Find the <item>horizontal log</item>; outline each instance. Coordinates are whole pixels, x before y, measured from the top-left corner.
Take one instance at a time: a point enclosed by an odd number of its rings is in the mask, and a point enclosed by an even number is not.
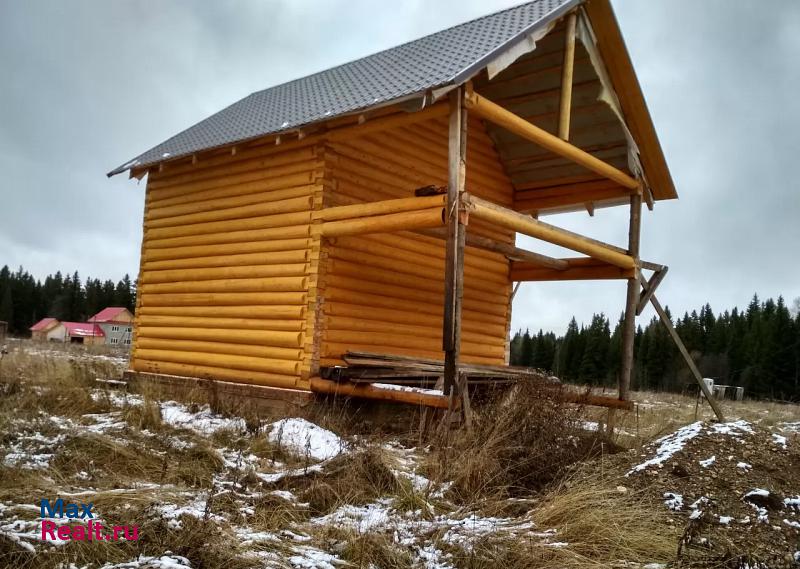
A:
[[[176,307],[181,306],[199,306],[208,307],[227,306],[264,305],[304,305],[306,301],[306,293],[300,292],[272,292],[268,293],[180,293],[158,294],[140,294],[141,307],[158,306]]]
[[[595,280],[622,279],[632,278],[636,269],[625,269],[589,258],[572,258],[563,260],[568,264],[568,269],[558,270],[540,267],[533,264],[516,262],[512,262],[511,273],[511,280],[524,282],[541,281]]]
[[[440,322],[443,315],[442,296],[421,298],[393,297],[389,295],[374,294],[359,290],[354,291],[345,288],[350,284],[346,281],[338,281],[330,284],[325,288],[325,309],[330,307],[334,310],[344,305],[355,306],[360,310],[378,313],[383,309],[392,309],[411,314],[417,314],[421,316],[438,318]],[[507,301],[505,306],[497,305],[497,312],[487,312],[480,310],[475,310],[471,304],[462,308],[463,318],[467,321],[483,327],[501,326],[505,328],[505,317],[507,306]],[[381,289],[376,292],[392,292]],[[477,307],[483,308],[484,304]]]
[[[367,121],[361,124],[333,130],[326,134],[326,138],[331,141],[337,141],[348,140],[377,132],[389,130],[393,128],[406,125],[429,120],[436,117],[447,115],[448,111],[447,105],[438,104],[414,113],[407,113],[403,112]]]
[[[621,400],[613,397],[601,396],[564,390],[561,395],[565,401],[582,405],[597,406],[615,409],[629,410],[633,410],[635,402],[627,400]]]
[[[323,330],[322,335],[323,340],[341,344],[380,346],[384,349],[395,347],[410,349],[433,350],[442,344],[434,339],[410,336],[391,332],[366,332],[346,330]],[[462,352],[490,358],[497,357],[503,359],[505,350],[504,345],[493,346],[480,343],[468,342],[462,339],[461,348]]]
[[[187,340],[177,340],[162,338],[138,338],[137,343],[137,349],[178,350],[176,351],[228,354],[296,362],[300,362],[303,353],[303,349],[284,348],[280,347],[203,341]]]
[[[267,292],[282,292],[305,291],[307,287],[307,277],[273,277],[271,278],[247,278],[170,282],[141,285],[140,290],[141,294],[189,293],[240,292],[244,293]]]
[[[156,188],[152,189],[154,200],[163,200],[184,196],[193,192],[209,191],[239,185],[262,191],[285,188],[309,184],[314,181],[314,161],[308,161],[297,165],[270,170],[259,170],[213,178],[202,177],[178,186],[162,189]]]
[[[272,346],[292,348],[298,348],[302,346],[302,332],[278,331],[252,330],[218,329],[214,328],[186,328],[172,327],[138,326],[137,331],[137,337],[165,338],[175,340],[198,340],[202,341]]]
[[[208,199],[199,198],[191,202],[169,206],[149,207],[146,220],[151,221],[158,219],[228,208],[232,208],[255,204],[280,201],[295,198],[300,198],[311,195],[317,186],[309,184],[302,186],[279,190],[275,190],[225,197],[215,197]]]
[[[387,302],[385,308],[373,306],[371,301],[364,303],[362,298],[351,298],[350,303],[337,299],[331,299],[326,290],[326,298],[337,302],[326,302],[323,306],[323,313],[332,316],[365,319],[379,321],[386,326],[396,323],[420,326],[437,327],[441,329],[443,313],[440,305],[437,312],[435,305],[430,305],[433,309],[433,314],[421,311],[418,303],[414,303],[414,308],[410,310],[401,310],[397,303]],[[491,322],[480,313],[462,311],[462,330],[486,334],[495,337],[505,337],[505,323],[501,317]],[[432,308],[425,307],[426,312]],[[386,297],[377,297],[383,299]]]
[[[145,261],[142,267],[143,272],[167,270],[208,268],[217,267],[243,267],[293,264],[291,265],[302,264],[307,261],[309,253],[308,249],[289,251],[273,251],[261,253],[250,253],[234,255],[217,255],[205,257],[197,257],[177,259],[169,259],[154,261]]]
[[[180,196],[195,192],[249,182],[282,179],[298,174],[308,174],[316,165],[320,164],[320,157],[314,156],[312,150],[312,155],[302,158],[296,157],[290,161],[286,160],[281,164],[271,160],[257,159],[238,163],[233,161],[234,157],[228,156],[229,162],[218,167],[203,170],[199,169],[181,176],[174,176],[169,179],[154,179],[152,187],[155,195],[163,199],[170,197]]]
[[[137,346],[136,356],[147,360],[219,367],[278,374],[299,375],[299,361],[277,360],[248,356],[190,351],[148,349]]]
[[[265,242],[271,240],[278,240],[311,237],[310,224],[298,224],[300,225],[262,229],[222,232],[161,239],[155,239],[148,235],[145,228],[145,250],[149,251],[156,248],[167,248],[212,245],[220,245],[232,243],[242,243]]]
[[[449,399],[443,395],[435,395],[430,393],[392,389],[382,389],[369,384],[340,383],[315,377],[311,377],[310,382],[312,391],[322,394],[364,398],[425,406],[444,409],[448,408]]]
[[[172,362],[159,362],[136,357],[132,360],[131,365],[133,370],[141,372],[172,375],[192,378],[221,380],[290,389],[297,389],[299,382],[297,376],[241,370],[220,367],[184,364]]]
[[[447,199],[443,194],[434,196],[403,198],[364,203],[342,206],[330,207],[314,212],[313,219],[327,221],[341,220],[396,213],[443,207]]]
[[[336,359],[339,363],[325,365],[345,365],[342,356],[349,351],[375,351],[375,345],[365,344],[361,345],[351,343],[347,344],[337,343],[329,341],[323,341],[321,349],[320,362],[324,360],[329,361]],[[390,350],[393,354],[410,356],[415,357],[423,357],[442,360],[444,352],[432,350],[426,350],[418,348],[405,348],[392,346]],[[504,362],[504,356],[498,357],[485,357],[472,354],[462,349],[461,356],[461,361],[467,363],[473,364],[494,365],[502,365]]]
[[[638,189],[639,182],[627,174],[573,145],[542,129],[474,92],[468,92],[465,98],[466,107],[480,117],[500,126],[519,136],[537,144],[550,151],[574,162],[596,173],[613,180],[626,188]]]
[[[323,320],[322,329],[359,332],[372,332],[383,333],[389,328],[393,334],[400,334],[420,339],[428,338],[433,345],[441,344],[442,328],[441,321],[431,325],[404,323],[393,322],[389,327],[386,322],[382,321],[375,315],[371,318],[357,318],[335,315],[326,315]],[[462,330],[461,336],[463,341],[490,346],[495,345],[503,346],[505,342],[505,334],[493,336],[484,333]]]
[[[592,257],[625,269],[632,269],[636,266],[634,259],[629,255],[621,253],[613,248],[595,240],[580,235],[545,223],[528,216],[491,203],[473,196],[468,196],[468,207],[474,216],[500,225],[527,235],[536,238],[583,253]]]
[[[299,238],[297,239],[273,239],[254,242],[232,243],[216,245],[162,248],[146,248],[142,256],[142,262],[212,256],[254,253],[262,253],[278,251],[295,251],[309,249],[311,245],[311,238]]]
[[[306,272],[306,265],[302,263],[289,264],[260,265],[252,266],[213,267],[190,269],[160,270],[144,270],[141,279],[142,285],[160,283],[194,282],[207,280],[263,278],[271,277],[304,276]]]
[[[232,329],[268,330],[279,331],[301,331],[305,321],[301,319],[265,319],[243,318],[228,318],[201,316],[184,316],[138,314],[138,326],[177,327],[219,328]]]
[[[389,269],[375,268],[374,263],[367,272],[364,265],[352,260],[329,259],[327,278],[332,284],[340,276],[348,279],[347,289],[391,296],[400,299],[425,299],[436,298],[439,303],[443,293],[443,278],[432,275],[414,275]],[[475,300],[477,305],[487,305],[486,312],[493,313],[497,310],[493,305],[501,305],[504,312],[510,290],[510,281],[508,287],[495,284],[477,289],[474,282],[466,286],[463,294],[465,304]],[[355,289],[353,282],[359,283]]]
[[[220,232],[248,230],[293,226],[311,222],[311,211],[303,212],[286,213],[240,219],[206,222],[170,227],[160,227],[154,228],[146,227],[146,239],[165,239],[198,235],[206,235],[211,233]]]
[[[150,219],[146,222],[148,229],[182,226],[215,221],[236,220],[261,216],[267,216],[300,212],[309,211],[313,208],[311,195],[283,200],[254,203],[236,207],[224,208],[216,208],[212,210],[173,216]]]
[[[373,242],[370,236],[354,236],[356,237],[335,238],[331,244],[338,250],[343,249],[373,255],[383,258],[388,262],[393,261],[422,266],[435,270],[437,274],[442,274],[444,267],[444,260],[440,255],[445,247],[443,242],[438,243],[439,247],[428,247],[429,253],[412,252],[397,245],[393,246]],[[475,259],[473,256],[468,264],[465,258],[465,274],[468,281],[472,280],[490,282],[505,285],[508,281],[508,263],[499,266],[495,264],[488,266],[482,262],[486,259]],[[396,242],[400,242],[404,240],[397,237]]]
[[[301,320],[305,318],[306,307],[302,305],[257,305],[225,306],[152,306],[146,305],[137,308],[136,316],[166,316],[189,317],[218,318],[238,318],[272,320],[270,319]],[[264,328],[269,329],[269,324],[265,324]]]
[[[383,233],[416,229],[426,227],[438,227],[444,225],[444,210],[440,207],[416,211],[390,214],[357,219],[325,222],[320,226],[321,234],[326,237],[331,237],[372,233]]]

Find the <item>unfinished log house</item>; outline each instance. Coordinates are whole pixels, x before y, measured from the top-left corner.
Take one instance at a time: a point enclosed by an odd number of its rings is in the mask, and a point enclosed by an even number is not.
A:
[[[635,311],[640,300],[640,269],[661,267],[639,261],[640,208],[677,195],[609,0],[534,0],[353,62],[250,95],[110,172],[147,180],[139,287],[130,373],[210,379],[301,392],[330,392],[437,403],[440,399],[321,379],[321,371],[346,364],[345,353],[361,351],[443,361],[444,394],[457,394],[463,365],[506,365],[513,282],[614,278],[628,282],[620,400],[628,399]],[[623,205],[630,210],[630,243],[615,247],[540,221],[547,214]],[[576,257],[557,259],[515,247],[517,232],[576,251]]]

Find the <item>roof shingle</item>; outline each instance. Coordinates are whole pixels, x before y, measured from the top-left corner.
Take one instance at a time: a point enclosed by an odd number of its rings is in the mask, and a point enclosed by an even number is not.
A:
[[[180,133],[110,172],[109,177],[134,167],[148,166],[164,160],[296,128],[316,122],[424,93],[431,89],[451,84],[461,84],[482,68],[494,57],[534,30],[557,18],[576,4],[579,0],[534,0],[527,3],[476,19],[349,63],[252,94]]]

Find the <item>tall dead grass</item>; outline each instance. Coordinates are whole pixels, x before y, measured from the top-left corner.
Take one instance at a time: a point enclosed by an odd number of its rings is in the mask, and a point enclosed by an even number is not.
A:
[[[472,431],[462,429],[454,433],[451,444],[434,452],[427,470],[438,480],[453,480],[450,495],[461,503],[469,503],[537,492],[560,478],[569,466],[612,447],[593,433],[582,430],[583,410],[579,407],[565,404],[558,385],[529,382],[521,384],[486,405],[477,412]]]

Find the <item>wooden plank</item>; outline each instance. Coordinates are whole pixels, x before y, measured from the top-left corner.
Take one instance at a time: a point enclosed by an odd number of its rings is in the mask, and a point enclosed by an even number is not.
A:
[[[618,385],[620,399],[627,400],[630,396],[630,385],[634,364],[635,317],[636,318],[640,287],[638,269],[632,277],[628,279],[626,297],[625,312],[622,333],[621,367]],[[629,238],[629,255],[638,261],[640,246],[641,222],[641,213],[642,199],[641,194],[637,193],[631,196],[630,207]]]
[[[639,187],[638,181],[629,175],[579,148],[553,135],[500,106],[474,92],[469,92],[466,98],[466,106],[479,116],[539,145],[548,150],[572,161],[596,173],[613,180],[625,187],[635,189]]]
[[[448,180],[446,213],[447,229],[445,272],[443,338],[443,348],[445,353],[444,376],[444,393],[451,393],[458,389],[458,369],[461,338],[461,309],[463,293],[465,231],[462,221],[461,211],[466,173],[467,114],[463,104],[464,94],[462,87],[450,93],[449,137],[448,142]]]
[[[565,43],[562,70],[562,78],[560,98],[558,134],[559,138],[567,141],[569,137],[572,97],[573,76],[575,55],[575,43],[577,15],[574,11],[567,16]]]

